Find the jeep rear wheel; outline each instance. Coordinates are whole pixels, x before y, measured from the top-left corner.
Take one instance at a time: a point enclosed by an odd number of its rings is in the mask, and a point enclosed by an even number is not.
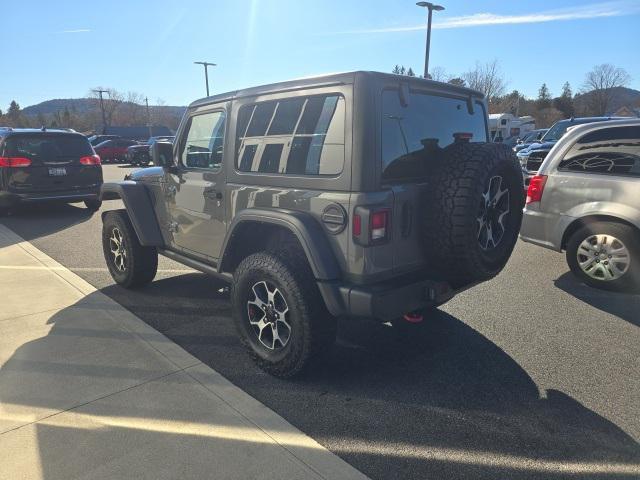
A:
[[[433,179],[426,194],[424,225],[425,250],[430,264],[456,288],[479,281],[487,280],[498,274],[506,264],[514,248],[520,227],[524,202],[522,173],[517,160],[510,150],[503,145],[486,143],[455,143],[445,149],[434,172]]]
[[[157,250],[153,247],[147,247],[140,245],[137,235],[126,213],[118,211],[113,211],[106,214],[103,221],[102,239],[104,256],[110,273],[115,282],[126,288],[133,288],[145,285],[152,281],[156,274],[157,270],[158,257]]]
[[[335,339],[336,320],[326,310],[308,265],[296,262],[277,254],[264,252],[250,255],[241,262],[234,274],[231,297],[234,321],[242,341],[259,367],[272,375],[283,378],[292,377],[305,369],[313,358],[327,350]]]

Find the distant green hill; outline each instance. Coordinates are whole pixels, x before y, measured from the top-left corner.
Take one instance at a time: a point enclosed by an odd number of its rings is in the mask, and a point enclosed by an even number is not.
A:
[[[55,99],[49,100],[23,108],[22,113],[28,116],[37,116],[38,114],[51,115],[57,112],[61,112],[68,108],[70,112],[74,112],[79,114],[83,114],[99,108],[99,104],[96,99],[86,98],[78,98],[74,99]],[[154,111],[173,116],[182,116],[186,108],[182,106],[152,106]]]

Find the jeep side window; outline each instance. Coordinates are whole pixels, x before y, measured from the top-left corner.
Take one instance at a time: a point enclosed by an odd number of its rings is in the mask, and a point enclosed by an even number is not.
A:
[[[558,170],[562,171],[640,176],[640,127],[626,126],[599,129],[584,135],[569,150],[558,166]]]
[[[431,167],[439,157],[441,150],[454,142],[454,133],[472,133],[471,142],[487,142],[485,111],[483,106],[479,101],[471,114],[466,99],[449,97],[413,92],[409,94],[408,105],[403,106],[397,90],[385,90],[382,94],[382,120],[381,137],[383,181],[406,181],[425,179],[428,175]]]
[[[337,94],[297,97],[242,106],[238,114],[236,147],[237,151],[237,167],[239,171],[278,174],[313,175],[335,175],[342,172],[344,161],[344,138],[345,102],[343,97]]]
[[[222,164],[223,154],[223,145],[226,115],[222,110],[198,115],[196,115],[190,118],[186,138],[182,146],[180,156],[182,164],[188,168],[205,168],[209,169],[218,167]]]

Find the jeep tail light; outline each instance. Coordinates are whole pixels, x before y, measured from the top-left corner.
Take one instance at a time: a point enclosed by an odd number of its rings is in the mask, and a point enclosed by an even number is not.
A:
[[[31,165],[31,160],[27,158],[21,157],[0,157],[0,167],[8,167],[12,168],[27,167]]]
[[[527,192],[526,204],[532,204],[530,203],[540,202],[543,194],[544,189],[547,179],[547,175],[535,175],[530,181]]]
[[[352,230],[353,236],[359,237],[361,235],[362,231],[362,219],[360,215],[358,214],[354,214],[353,217],[353,225]]]
[[[391,209],[387,208],[381,208],[357,206],[354,212],[352,223],[352,234],[356,243],[363,246],[370,246],[384,243],[389,239],[390,235]]]
[[[370,239],[372,243],[378,242],[382,240],[386,239],[387,235],[389,219],[389,210],[385,209],[372,212],[370,216]]]
[[[93,165],[97,166],[101,165],[101,160],[99,156],[100,155],[94,154],[96,155],[84,156],[79,159],[81,165]]]

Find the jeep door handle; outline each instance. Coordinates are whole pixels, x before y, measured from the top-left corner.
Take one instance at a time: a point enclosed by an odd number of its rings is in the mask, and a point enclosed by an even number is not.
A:
[[[206,190],[202,193],[206,198],[218,200],[222,200],[223,196],[221,192],[212,189],[210,190]]]
[[[170,197],[175,196],[177,192],[177,187],[173,185],[171,185],[167,187],[167,196]]]

